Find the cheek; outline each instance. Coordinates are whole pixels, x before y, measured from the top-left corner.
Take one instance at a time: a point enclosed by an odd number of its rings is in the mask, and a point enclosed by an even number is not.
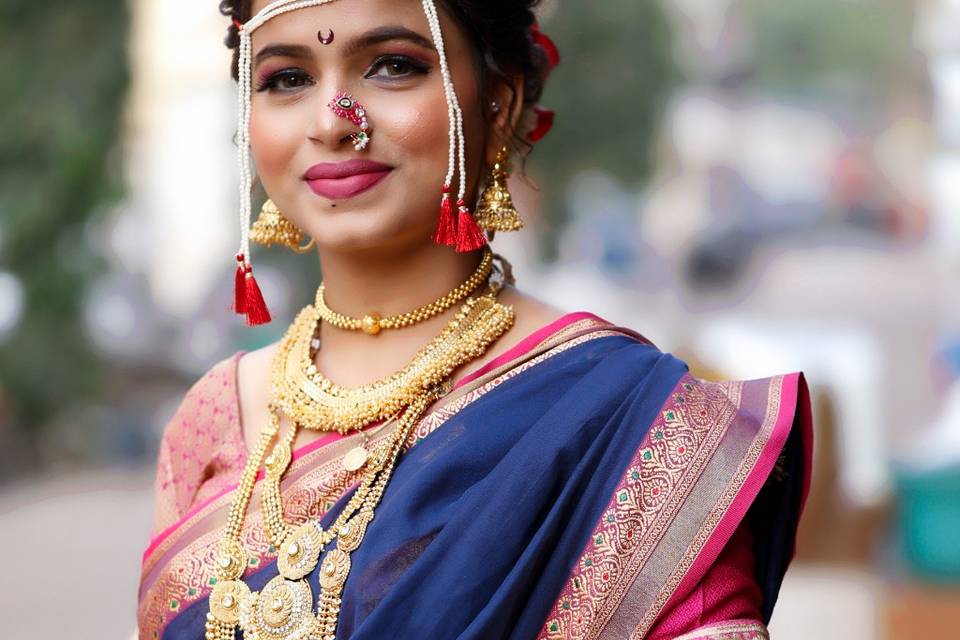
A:
[[[400,102],[386,103],[376,110],[376,115],[381,129],[386,133],[397,152],[407,158],[417,157],[418,162],[409,167],[417,172],[429,174],[429,170],[435,170],[439,163],[445,168],[448,142],[446,102],[441,95],[438,101],[434,95],[419,95],[416,99]],[[442,171],[440,176],[434,179],[442,180]]]
[[[258,110],[255,104],[251,113],[250,132],[251,149],[257,171],[266,183],[271,182],[285,171],[289,167],[304,134],[300,119],[293,110],[288,109],[281,111],[262,107]]]

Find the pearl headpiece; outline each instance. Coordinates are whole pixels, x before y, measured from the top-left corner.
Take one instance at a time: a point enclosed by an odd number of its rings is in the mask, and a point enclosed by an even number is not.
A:
[[[249,236],[251,220],[251,191],[253,180],[250,156],[250,131],[252,68],[252,33],[272,18],[299,9],[327,4],[337,0],[276,0],[265,7],[245,23],[237,24],[240,39],[238,53],[238,161],[240,168],[240,223],[241,239],[237,257],[234,311],[246,315],[248,325],[263,324],[271,320],[252,271]],[[438,13],[434,0],[422,0],[422,5],[439,59],[442,79],[448,110],[449,143],[448,168],[442,191],[440,221],[434,239],[437,243],[455,246],[459,252],[474,250],[486,245],[486,239],[474,221],[465,202],[466,183],[465,148],[462,112],[452,80],[445,51]],[[459,168],[459,183],[456,198],[458,217],[454,216],[449,194],[456,169]]]

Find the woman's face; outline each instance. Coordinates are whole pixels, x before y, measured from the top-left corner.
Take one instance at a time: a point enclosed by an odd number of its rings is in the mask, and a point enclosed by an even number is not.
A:
[[[441,190],[448,166],[448,114],[439,62],[420,0],[336,0],[328,4],[294,11],[271,19],[253,33],[252,102],[250,129],[252,154],[264,188],[283,214],[324,248],[345,251],[407,248],[413,243],[429,242],[438,218]],[[474,194],[484,155],[485,127],[480,109],[479,77],[469,42],[457,23],[438,6],[449,68],[461,104],[467,157],[468,195]],[[367,159],[386,166],[384,177],[365,190],[352,195],[350,180],[306,180],[307,171],[321,163],[338,163],[354,159]],[[340,90],[352,95],[366,110],[372,137],[366,150],[356,151],[348,136],[360,128],[337,114],[327,105]],[[258,0],[253,3],[254,14],[270,2]],[[333,41],[324,45],[319,38],[332,33]]]

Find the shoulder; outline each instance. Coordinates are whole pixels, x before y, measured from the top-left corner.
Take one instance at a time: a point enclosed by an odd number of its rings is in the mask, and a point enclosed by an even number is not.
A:
[[[193,384],[185,395],[185,401],[198,401],[202,399],[208,400],[212,399],[235,400],[237,366],[244,355],[244,351],[238,351],[230,356],[223,359],[216,363],[199,378]]]
[[[639,332],[620,326],[586,309],[567,310],[544,301],[530,293],[508,286],[501,292],[500,301],[513,307],[515,314],[515,325],[500,343],[535,345],[550,344],[559,346],[561,351],[569,349],[572,343],[595,342],[595,338],[619,336],[620,340],[604,341],[601,350],[606,350],[612,347],[641,347],[631,353],[657,351],[656,347]]]
[[[506,286],[499,296],[499,302],[512,306],[515,313],[515,322],[504,342],[510,342],[509,338],[526,336],[545,326],[567,315],[567,311],[544,301],[531,294],[511,286]]]
[[[237,389],[237,365],[244,352],[238,352],[215,364],[188,389],[175,412],[164,428],[159,448],[155,489],[155,528],[160,530],[179,519],[191,506],[232,477],[232,472],[241,465],[244,457],[244,448],[239,422],[239,411]]]
[[[218,362],[193,383],[184,396],[174,415],[167,425],[164,432],[164,441],[184,436],[188,432],[196,433],[199,428],[207,429],[222,424],[236,424],[238,416],[237,395],[237,378],[238,364],[244,352],[240,351]],[[232,434],[226,431],[215,434],[208,432],[208,436],[216,436],[221,439]]]
[[[257,425],[262,425],[269,420],[269,410],[271,383],[270,378],[273,359],[280,342],[274,342],[262,348],[245,353],[237,361],[237,394],[241,428],[246,447],[251,450],[257,437]]]

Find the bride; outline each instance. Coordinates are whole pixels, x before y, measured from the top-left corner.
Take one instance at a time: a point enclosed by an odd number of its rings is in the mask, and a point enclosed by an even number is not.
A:
[[[258,351],[235,353],[212,368],[191,388],[165,431],[158,460],[155,531],[143,559],[138,613],[141,637],[176,639],[250,639],[473,638],[766,638],[768,622],[789,561],[810,475],[811,426],[808,392],[801,372],[748,381],[705,382],[690,375],[685,364],[638,334],[589,313],[558,310],[517,287],[508,263],[488,246],[494,235],[523,226],[506,184],[512,166],[550,129],[552,113],[536,105],[559,52],[534,21],[534,0],[223,0],[238,87],[238,161],[242,177],[234,310],[252,325],[272,320],[251,260],[250,241],[316,254],[323,274],[315,299],[297,315],[280,341]],[[250,192],[256,178],[269,196],[252,225]]]

